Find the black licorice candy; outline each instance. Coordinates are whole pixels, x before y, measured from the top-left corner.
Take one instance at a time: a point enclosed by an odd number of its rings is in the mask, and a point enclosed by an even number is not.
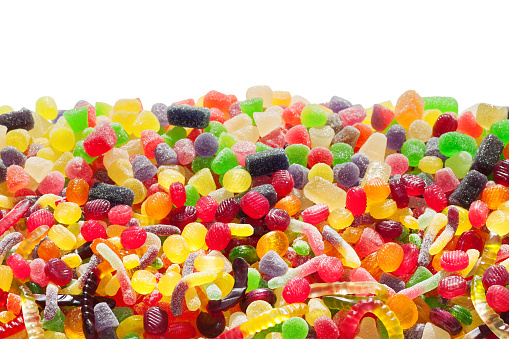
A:
[[[168,121],[170,125],[199,129],[203,129],[207,127],[210,121],[210,117],[211,113],[209,108],[204,107],[200,107],[185,105],[172,105],[168,107],[167,112]]]
[[[284,149],[280,148],[277,148],[268,150],[254,153],[247,155],[245,160],[246,170],[254,177],[265,175],[269,175],[279,170],[284,170],[288,169],[289,165],[289,160],[287,155]]]

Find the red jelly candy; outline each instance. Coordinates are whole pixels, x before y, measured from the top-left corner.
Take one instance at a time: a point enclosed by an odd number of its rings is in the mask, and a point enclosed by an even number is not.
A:
[[[463,295],[467,290],[467,281],[460,276],[456,275],[452,275],[444,278],[439,282],[438,289],[438,293],[443,297],[447,299],[451,299]]]
[[[309,207],[302,211],[301,215],[303,219],[304,222],[309,223],[313,225],[316,225],[326,220],[329,216],[329,209],[327,205],[325,204],[318,204]]]
[[[100,124],[95,130],[86,137],[83,143],[83,146],[87,154],[92,157],[96,157],[106,153],[114,147],[117,142],[117,136],[115,132],[112,127],[108,124]]]
[[[113,224],[121,225],[125,225],[129,222],[132,217],[132,209],[130,206],[124,205],[117,205],[109,210],[108,215],[108,217],[109,221]]]
[[[487,290],[486,297],[488,305],[496,311],[499,312],[504,312],[509,311],[509,290],[505,286],[497,285],[493,285]]]
[[[228,244],[231,238],[231,231],[228,225],[220,222],[217,222],[211,225],[206,234],[205,239],[206,245],[212,250],[216,250],[220,251],[224,249]]]
[[[124,248],[128,250],[131,250],[139,248],[145,243],[147,236],[146,231],[141,227],[137,226],[133,226],[126,229],[121,233],[120,238],[121,243]]]
[[[311,169],[315,164],[319,163],[323,163],[329,166],[331,166],[333,161],[333,155],[331,151],[329,149],[321,147],[315,147],[311,149],[311,150],[308,154],[308,165]]]
[[[354,216],[358,216],[363,214],[366,210],[367,204],[367,197],[365,191],[359,186],[350,188],[347,192],[346,199],[346,207]]]
[[[284,232],[290,224],[291,219],[288,213],[284,210],[276,208],[272,208],[267,214],[264,219],[265,224],[269,230],[274,231],[280,231]]]
[[[196,203],[197,214],[198,218],[204,222],[209,222],[213,220],[215,216],[216,211],[219,205],[211,196],[204,196],[200,198],[199,198],[197,202]],[[173,202],[173,197],[172,200]]]
[[[469,258],[467,254],[463,251],[455,250],[456,251],[446,252],[442,254],[440,263],[442,267],[445,271],[450,272],[460,271],[468,267],[469,262]]]
[[[270,208],[270,204],[267,198],[260,193],[256,191],[250,191],[242,197],[240,204],[243,212],[249,216],[255,219],[259,219],[266,215]]]
[[[286,170],[279,170],[272,174],[271,183],[275,190],[277,194],[278,198],[284,197],[291,193],[291,192],[294,187],[294,183],[293,176]]]
[[[426,185],[423,179],[417,176],[410,174],[406,174],[401,177],[402,182],[405,186],[409,195],[412,196],[419,196],[423,194],[425,189]]]
[[[446,113],[444,113],[438,117],[434,125],[433,126],[433,136],[435,137],[439,137],[443,134],[450,132],[456,131],[458,126],[458,122],[455,117],[450,114]]]
[[[424,191],[423,196],[429,208],[431,208],[437,212],[441,212],[448,204],[448,200],[446,195],[443,191],[441,187],[435,184],[425,187]]]
[[[476,228],[480,228],[484,226],[488,217],[489,211],[487,204],[480,200],[477,200],[472,203],[469,209],[468,215],[470,223]]]
[[[172,203],[177,207],[182,207],[185,203],[187,198],[186,194],[185,187],[182,183],[178,182],[174,182],[169,186],[169,191],[171,198]]]
[[[108,211],[110,210],[111,206],[109,201],[104,199],[98,199],[87,202],[84,207],[84,217],[88,220],[100,220],[108,216]]]
[[[388,127],[395,117],[395,113],[391,110],[379,104],[375,104],[372,111],[371,122],[372,127],[377,131],[384,131]]]
[[[107,234],[105,229],[98,221],[94,220],[90,220],[85,222],[82,226],[80,230],[81,234],[86,241],[92,241],[98,238],[107,239]]]
[[[310,292],[310,284],[308,280],[304,278],[298,277],[294,277],[288,281],[283,290],[282,295],[284,299],[288,304],[297,303],[301,303],[305,301],[308,297]]]
[[[321,278],[326,282],[330,282],[330,283],[338,281],[341,277],[343,273],[343,267],[342,263],[340,259],[332,256],[328,256],[322,259],[318,268],[318,273]]]
[[[489,266],[483,274],[482,278],[482,282],[485,289],[487,289],[493,285],[501,285],[506,286],[509,282],[509,275],[508,271],[504,266],[498,265]]]
[[[51,282],[52,282],[56,285],[60,286],[64,286],[70,283],[72,279],[73,275],[73,271],[65,262],[60,259],[56,258],[51,258],[46,264],[44,268],[44,272]]]
[[[48,210],[44,209],[40,209],[29,216],[26,223],[28,231],[31,232],[40,226],[45,225],[50,227],[54,225],[55,223],[55,219],[52,213]]]

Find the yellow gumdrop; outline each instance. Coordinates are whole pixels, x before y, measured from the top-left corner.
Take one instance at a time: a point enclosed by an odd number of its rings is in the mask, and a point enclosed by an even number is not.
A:
[[[142,111],[137,117],[133,124],[133,135],[139,138],[141,137],[141,132],[145,130],[152,130],[158,132],[160,128],[160,124],[157,118],[152,112],[148,111]]]
[[[171,271],[167,271],[165,275],[161,277],[158,283],[158,289],[164,297],[165,296],[171,296],[174,289],[176,285],[181,279],[182,278],[180,274],[176,272]]]
[[[129,188],[134,192],[134,196],[133,205],[136,204],[143,202],[145,200],[147,193],[147,189],[143,183],[137,179],[133,178],[130,178],[125,181],[122,186],[125,187]]]
[[[187,243],[191,252],[193,252],[201,248],[205,245],[205,237],[208,230],[200,223],[194,222],[196,223],[191,223],[185,226],[181,234]]]
[[[50,228],[48,235],[49,239],[55,243],[60,249],[65,250],[72,250],[76,242],[76,238],[75,235],[62,225],[57,224]]]
[[[113,111],[117,112],[118,111],[130,111],[138,113],[142,110],[142,105],[140,100],[136,98],[137,99],[121,99],[117,100],[113,107]]]
[[[65,176],[66,176],[65,172],[65,168],[67,164],[70,160],[74,158],[73,154],[70,152],[65,152],[59,157],[57,161],[55,161],[53,169],[54,171],[58,171],[64,175]]]
[[[381,202],[376,202],[369,205],[370,213],[371,216],[376,219],[384,219],[388,218],[396,212],[397,208],[396,202],[391,199],[387,199]]]
[[[75,223],[80,219],[81,215],[81,209],[78,204],[71,202],[63,202],[58,205],[55,210],[54,215],[56,221],[63,224],[71,224]]]
[[[185,177],[179,172],[175,170],[171,169],[166,169],[158,173],[158,182],[161,187],[167,191],[169,190],[170,185],[174,182],[179,182],[185,185]]]
[[[4,265],[0,265],[0,288],[4,291],[8,291],[10,290],[13,278],[13,272],[11,268],[11,267]]]
[[[115,122],[120,123],[123,128],[126,132],[128,135],[132,134],[133,130],[133,125],[138,115],[136,112],[130,111],[116,111],[112,113],[112,122]]]
[[[337,230],[338,230],[346,228],[351,225],[354,220],[353,214],[347,209],[345,208],[338,208],[333,211],[330,214],[328,218],[329,225],[333,228]]]
[[[48,120],[52,120],[56,118],[58,114],[57,106],[55,100],[51,97],[47,96],[43,96],[36,101],[35,112],[44,118]]]
[[[442,113],[440,110],[436,109],[430,109],[424,111],[423,120],[428,123],[432,128],[438,118]]]
[[[73,150],[75,143],[75,136],[73,131],[71,128],[64,126],[59,126],[55,125],[55,127],[51,130],[49,134],[51,146],[55,149],[60,152],[65,152]]]
[[[56,151],[49,147],[44,147],[37,152],[37,157],[38,157],[49,160],[53,162],[56,162],[61,154],[60,152],[54,152]]]
[[[267,302],[263,300],[257,300],[249,304],[249,305],[246,310],[246,315],[248,319],[252,319],[265,312],[268,311],[272,310],[273,308],[270,303]]]
[[[434,174],[439,170],[443,168],[443,162],[440,158],[433,156],[425,156],[419,161],[419,165],[418,166],[421,171],[427,173]]]
[[[231,233],[232,236],[243,237],[247,237],[253,235],[254,231],[254,228],[249,224],[243,224],[229,223],[228,225],[230,229]]]
[[[231,291],[234,285],[234,280],[233,276],[228,273],[224,272],[219,272],[215,280],[214,279],[214,283],[220,289],[222,294],[221,297],[222,298],[226,297]]]
[[[292,97],[289,91],[273,91],[273,100],[272,105],[275,106],[283,105],[290,106],[290,104]]]
[[[196,188],[200,195],[205,196],[216,189],[216,185],[210,169],[208,168],[203,168],[194,175],[189,179],[188,184]]]
[[[45,147],[50,147],[50,144],[49,139],[48,139],[45,137],[39,137],[41,138],[36,138],[32,141],[35,143],[38,143],[44,146]]]
[[[0,114],[3,114],[13,112],[14,110],[11,106],[5,105],[1,106],[0,107]]]
[[[179,264],[184,262],[189,254],[190,250],[188,245],[185,239],[180,235],[171,235],[164,241],[163,246],[163,250],[169,260],[173,263]]]
[[[195,269],[200,272],[207,271],[221,272],[224,268],[224,262],[220,257],[212,256],[200,256],[195,259],[194,263]]]
[[[137,270],[133,275],[131,279],[132,288],[137,292],[144,295],[151,293],[154,289],[157,283],[155,276],[151,273],[146,270]]]
[[[109,166],[108,172],[108,176],[119,186],[123,185],[126,180],[133,178],[134,175],[131,163],[125,159],[118,159]]]
[[[320,317],[322,316],[326,316],[331,319],[331,313],[329,309],[320,298],[315,298],[311,299],[310,299],[308,304],[309,308],[309,312],[305,315],[305,319],[308,323],[309,325],[313,326],[315,321]]]
[[[252,179],[250,173],[243,169],[230,169],[224,174],[223,181],[223,187],[230,192],[235,193],[240,193],[246,191],[251,187]]]
[[[426,142],[432,137],[432,132],[433,134],[432,128],[426,121],[422,120],[414,120],[410,125],[406,136],[407,140],[412,139],[417,139]]]
[[[139,256],[136,254],[131,254],[124,256],[122,259],[124,266],[127,269],[131,269],[136,267],[140,265]]]
[[[19,150],[19,151],[24,152],[27,150],[29,143],[31,137],[27,130],[23,129],[17,129],[7,132],[6,137],[6,145],[8,146],[12,146]]]
[[[70,253],[61,257],[62,261],[63,261],[71,268],[75,268],[82,264],[82,260],[80,256],[76,253]]]
[[[126,150],[118,148],[113,148],[104,154],[103,159],[103,164],[107,171],[111,165],[116,161],[120,159],[130,160],[129,159],[129,154]]]
[[[310,181],[315,177],[320,177],[332,183],[334,179],[333,172],[332,168],[326,164],[322,163],[316,163],[311,169],[308,174],[308,180]]]
[[[132,333],[137,334],[139,338],[143,338],[145,333],[144,329],[143,320],[143,315],[134,315],[129,317],[122,321],[118,327],[117,326],[116,333],[118,338],[124,338],[127,334]]]

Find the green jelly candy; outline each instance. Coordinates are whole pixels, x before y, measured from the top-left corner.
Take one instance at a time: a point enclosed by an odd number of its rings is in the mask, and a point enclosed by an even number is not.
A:
[[[89,127],[88,127],[82,131],[80,136],[79,140],[85,140],[87,136],[93,132],[94,130],[95,132],[95,128]]]
[[[119,323],[120,323],[127,318],[133,315],[134,315],[134,311],[129,307],[116,307],[112,310]]]
[[[237,141],[237,139],[232,135],[225,132],[223,133],[221,133],[218,139],[219,145],[218,152],[219,152],[225,148],[231,148]]]
[[[259,260],[256,249],[255,247],[248,245],[241,245],[235,247],[230,251],[229,256],[229,260],[231,263],[235,259],[239,257],[240,257],[246,260],[249,264],[253,264]]]
[[[120,123],[112,122],[114,123],[110,123],[110,125],[114,131],[117,136],[117,142],[114,147],[118,147],[125,144],[129,141],[129,136],[125,130],[123,128]]]
[[[301,113],[301,122],[305,127],[309,128],[317,126],[322,126],[326,124],[327,120],[327,113],[321,106],[314,104],[307,104],[303,109]]]
[[[221,174],[220,174],[219,178],[219,182],[222,187],[223,185],[223,180],[225,173]],[[243,169],[245,168],[240,165],[237,166],[236,166],[232,169]]]
[[[76,157],[81,157],[86,160],[87,163],[89,164],[93,162],[94,160],[98,158],[99,157],[90,157],[86,152],[83,145],[84,141],[83,140],[79,140],[81,141],[76,142],[74,151],[73,152],[73,156]]]
[[[184,128],[180,126],[176,126],[170,130],[162,136],[164,141],[170,146],[173,147],[175,143],[179,140],[187,137],[187,133],[185,129]]]
[[[474,138],[465,134],[457,132],[447,132],[449,133],[442,134],[439,138],[439,149],[440,153],[448,157],[451,157],[460,152],[463,151],[470,153],[472,157],[475,155],[477,148],[477,144]]]
[[[394,240],[396,240],[401,241],[407,237],[409,235],[410,231],[408,228],[403,226],[402,230],[402,234]]]
[[[30,291],[34,294],[45,294],[45,292],[43,288],[37,283],[29,281],[24,284],[30,289]]]
[[[149,265],[159,270],[160,269],[164,267],[164,263],[163,263],[162,259],[159,258],[159,257],[155,257],[157,258]]]
[[[140,339],[139,335],[135,333],[130,333],[126,334],[123,338],[124,339]]]
[[[461,179],[465,177],[465,175],[469,172],[472,162],[473,158],[471,154],[465,151],[460,151],[462,152],[457,153],[445,161],[445,167],[450,167],[453,172],[457,178]]]
[[[433,97],[423,97],[424,103],[424,110],[437,109],[444,113],[447,112],[451,112],[458,113],[458,104],[457,100],[451,97],[445,97],[435,96]]]
[[[266,337],[266,336],[270,333],[266,330],[259,332],[252,337],[252,339],[265,339]]]
[[[216,138],[220,138],[221,134],[227,132],[227,130],[224,126],[224,125],[217,121],[210,121],[208,126],[204,129],[204,132],[207,132],[213,134]]]
[[[380,338],[383,339],[389,339],[388,331],[387,330],[385,326],[380,319],[377,319],[376,321],[379,332]]]
[[[432,308],[442,308],[445,306],[443,305],[442,305],[437,297],[427,297],[425,300],[425,301],[431,309]]]
[[[333,157],[333,161],[332,165],[334,166],[340,164],[350,162],[351,158],[354,153],[354,152],[353,148],[349,145],[345,143],[336,143],[330,147],[330,151],[332,152]]]
[[[260,142],[258,142],[254,145],[256,145],[256,152],[259,152],[269,150],[273,148],[269,146]]]
[[[260,272],[258,272],[258,270],[251,268],[249,268],[248,271],[248,277],[247,288],[246,292],[248,292],[254,290],[258,288],[260,279],[261,277]]]
[[[292,317],[284,322],[282,326],[282,334],[284,339],[305,339],[307,336],[309,330],[307,322],[303,318],[297,317]]]
[[[300,144],[293,144],[285,148],[285,151],[288,157],[290,165],[293,164],[298,164],[307,167],[307,160],[310,149],[308,146]]]
[[[406,285],[407,288],[411,287],[417,284],[418,283],[423,281],[433,276],[433,275],[427,268],[420,266],[416,269],[416,270],[412,276],[408,281]]]
[[[81,132],[88,127],[88,105],[79,107],[77,107],[66,111],[62,114],[71,128],[75,133]]]
[[[417,247],[418,249],[419,247],[419,250],[422,243],[422,238],[417,234],[410,234],[408,238],[408,242],[411,243],[415,244]]]
[[[46,321],[44,319],[44,310],[41,314],[41,321],[43,329],[45,329],[51,331],[60,332],[64,332],[64,327],[65,317],[60,308],[61,307],[57,307],[57,312],[53,319]]]
[[[458,321],[464,325],[471,325],[473,321],[472,317],[472,313],[467,309],[463,307],[458,305],[454,305],[448,310]]]
[[[499,121],[492,124],[489,130],[489,134],[493,134],[498,137],[506,144],[509,142],[509,120],[501,120],[503,121]]]
[[[301,240],[295,240],[292,246],[296,253],[300,255],[308,255],[310,252],[310,248],[309,244],[305,241]]]
[[[195,206],[196,203],[200,197],[200,195],[195,187],[190,185],[186,185],[185,187],[186,195],[186,201],[184,205],[187,206]]]
[[[258,289],[263,288],[268,288],[268,282],[266,280],[262,279],[260,279],[258,287]]]
[[[105,116],[109,116],[109,114],[112,108],[112,106],[106,103],[100,102],[96,102],[95,104],[96,116],[105,115]]]
[[[240,103],[239,106],[243,113],[247,114],[248,115],[253,119],[253,123],[254,123],[253,114],[255,112],[263,112],[263,99],[261,98],[250,98]]]
[[[409,161],[409,166],[415,167],[419,165],[419,161],[423,158],[425,154],[425,150],[426,146],[421,140],[415,139],[411,139],[404,142],[401,149],[401,153],[407,157]]]
[[[194,173],[196,173],[200,170],[204,168],[211,168],[211,164],[214,159],[214,157],[206,157],[196,156],[196,158],[192,161],[191,168]]]
[[[161,126],[160,127],[160,128],[158,132],[157,133],[162,136],[162,135],[166,133],[166,131],[165,127]]]
[[[397,122],[394,118],[389,125],[383,132],[383,134],[386,134],[390,128],[392,126],[398,123]]]
[[[282,327],[283,323],[278,323],[280,324],[277,324],[268,328],[267,330],[269,333],[276,332],[281,333],[282,331]]]
[[[229,148],[225,148],[219,152],[214,159],[211,164],[211,168],[214,173],[219,174],[223,174],[234,167],[239,165],[237,157],[233,151]]]

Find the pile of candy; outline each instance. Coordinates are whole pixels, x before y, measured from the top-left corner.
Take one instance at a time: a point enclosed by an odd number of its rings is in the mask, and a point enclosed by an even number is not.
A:
[[[146,111],[139,99],[121,99],[114,104],[79,102],[71,110],[59,111],[52,97],[43,97],[36,101],[35,111],[0,106],[0,338],[118,338],[123,339],[146,338],[298,339],[377,338],[509,338],[509,244],[504,237],[509,231],[509,131],[508,108],[479,103],[459,114],[456,100],[449,97],[421,97],[414,91],[406,91],[394,106],[388,101],[366,109],[336,96],[325,104],[310,104],[305,98],[262,86],[249,87],[245,101],[212,90],[196,102],[191,98],[167,106],[159,102]]]

